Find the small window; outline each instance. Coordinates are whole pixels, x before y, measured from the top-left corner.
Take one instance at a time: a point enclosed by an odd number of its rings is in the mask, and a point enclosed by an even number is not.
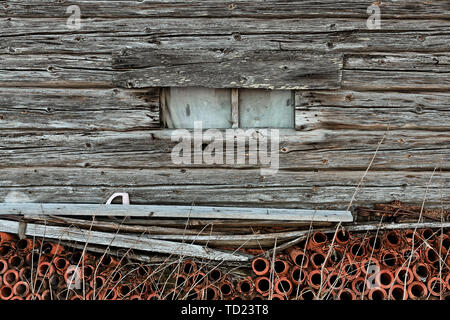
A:
[[[294,92],[290,90],[241,89],[217,89],[193,87],[187,88],[168,88],[162,90],[162,120],[164,128],[180,128],[193,129],[195,121],[202,121],[203,129],[215,128],[219,129],[234,128],[294,128]]]

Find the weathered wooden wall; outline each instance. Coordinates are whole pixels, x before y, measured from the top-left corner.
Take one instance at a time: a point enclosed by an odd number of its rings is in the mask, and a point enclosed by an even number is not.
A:
[[[312,208],[343,208],[348,204],[382,137],[386,136],[354,204],[381,202],[396,199],[419,204],[427,196],[427,205],[447,206],[450,199],[450,1],[381,1],[381,30],[368,30],[366,25],[368,1],[355,0],[343,1],[165,1],[28,1],[0,1],[0,201],[64,202],[101,203],[114,191],[129,191],[133,203],[220,205],[239,205]],[[292,80],[287,72],[294,68],[296,76],[296,132],[287,131],[280,146],[280,170],[277,175],[263,177],[256,166],[176,166],[170,160],[170,133],[159,130],[159,89],[150,64],[139,70],[130,65],[120,65],[117,58],[123,51],[136,49],[167,53],[179,50],[203,50],[205,56],[198,56],[192,65],[186,60],[182,67],[188,71],[205,62],[209,49],[239,55],[239,51],[273,52],[272,62],[283,62],[283,57],[304,55],[301,63],[315,70],[315,76],[295,69],[300,65],[290,60],[287,69],[279,68],[279,79]],[[80,5],[83,28],[71,31],[66,25],[66,8],[72,4]],[[337,62],[337,70],[321,63],[316,56],[325,56]],[[132,78],[146,72],[143,83]]]

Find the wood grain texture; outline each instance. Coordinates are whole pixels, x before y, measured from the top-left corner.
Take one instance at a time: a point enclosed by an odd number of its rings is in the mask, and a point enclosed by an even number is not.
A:
[[[340,79],[340,70],[342,66],[342,58],[338,55],[309,55],[302,52],[291,51],[287,52],[280,51],[206,50],[160,50],[138,50],[124,49],[113,57],[113,69],[124,71],[114,74],[114,84],[126,88],[136,88],[160,86],[171,87],[181,87],[198,86],[212,88],[294,89],[331,89],[339,87]]]
[[[0,88],[0,125],[2,130],[26,130],[40,128],[40,130],[85,130],[89,131],[98,130],[120,131],[135,130],[140,130],[160,127],[159,96],[159,90],[154,88],[141,90],[107,89],[89,89],[31,88]]]
[[[17,0],[7,2],[1,6],[0,16],[21,17],[46,17],[59,18],[65,15],[65,10],[68,5],[74,4],[80,6],[84,17],[104,17],[108,18],[121,17],[177,17],[181,18],[190,17],[237,17],[242,16],[247,17],[337,17],[360,17],[367,18],[367,7],[372,3],[361,0],[348,0],[337,3],[331,0],[307,1],[257,0],[258,1],[238,0],[232,2],[212,0],[192,1],[187,2],[180,0],[171,1],[165,0],[139,1],[101,1],[87,0],[63,1],[56,3],[50,0],[36,1]],[[425,17],[446,18],[450,17],[450,9],[446,1],[388,0],[380,3],[380,8],[386,17],[403,18],[421,18]]]

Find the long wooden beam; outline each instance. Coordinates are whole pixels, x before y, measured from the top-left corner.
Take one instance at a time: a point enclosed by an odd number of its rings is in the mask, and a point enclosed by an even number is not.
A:
[[[209,219],[228,219],[251,220],[279,220],[298,221],[321,222],[352,222],[353,218],[350,212],[346,211],[318,210],[290,209],[253,208],[233,207],[184,206],[141,205],[107,205],[85,204],[67,204],[45,203],[0,203],[0,215],[46,215],[69,216],[120,216],[158,218],[186,218]]]

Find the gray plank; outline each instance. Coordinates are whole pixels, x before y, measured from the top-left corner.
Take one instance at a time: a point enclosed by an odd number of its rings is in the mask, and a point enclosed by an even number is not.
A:
[[[178,17],[230,17],[236,16],[265,17],[297,17],[301,18],[310,17],[359,17],[363,18],[367,17],[367,7],[372,3],[361,0],[350,0],[337,3],[333,0],[305,1],[257,0],[258,1],[238,0],[232,2],[212,0],[202,1],[169,1],[163,0],[141,1],[112,1],[76,0],[69,3],[80,6],[84,17],[92,18],[99,17],[111,18],[126,17],[159,17],[163,16]],[[386,17],[399,18],[420,18],[425,17],[448,18],[450,14],[450,9],[445,1],[399,0],[388,0],[380,3],[381,10]],[[34,1],[17,0],[1,7],[0,16],[21,17],[34,17],[59,18],[64,15],[67,3],[56,3],[50,0]]]
[[[118,86],[128,88],[137,88],[157,86],[174,87],[181,87],[198,86],[212,88],[295,89],[331,89],[339,87],[340,79],[340,69],[342,65],[341,55],[312,55],[296,51],[285,52],[281,51],[212,50],[186,50],[180,49],[174,50],[124,49],[113,56],[113,69],[124,71],[114,75],[113,83]]]
[[[17,130],[27,130],[39,128],[41,130],[107,130],[111,131],[142,130],[148,128],[160,128],[159,95],[159,89],[130,90],[117,88],[111,89],[88,89],[12,88],[0,88],[0,113],[1,117],[0,124],[2,130],[12,129]]]
[[[205,219],[233,219],[256,220],[279,220],[321,222],[352,222],[353,218],[350,212],[342,211],[309,210],[301,209],[283,209],[261,208],[227,207],[185,206],[132,205],[103,205],[83,204],[29,203],[0,203],[0,214],[36,215],[85,216],[115,216],[136,217],[159,218],[182,218]]]

